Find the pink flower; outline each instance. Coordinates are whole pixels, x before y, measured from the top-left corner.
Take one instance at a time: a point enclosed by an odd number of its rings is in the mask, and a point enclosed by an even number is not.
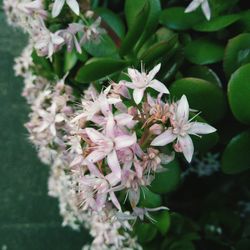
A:
[[[194,152],[194,148],[192,140],[189,134],[194,135],[203,134],[207,134],[212,133],[216,131],[216,129],[209,125],[204,123],[198,122],[190,122],[189,117],[189,105],[187,99],[185,95],[183,95],[177,106],[176,110],[171,123],[172,127],[168,129],[164,132],[155,138],[151,143],[152,146],[164,146],[176,140],[177,138],[177,143],[179,150],[176,150],[183,152],[184,156],[188,162],[191,162],[192,157]]]
[[[121,168],[118,159],[116,151],[124,149],[131,146],[136,143],[136,134],[130,135],[125,134],[116,136],[114,129],[114,121],[112,116],[107,123],[106,130],[106,134],[105,135],[99,132],[93,128],[86,128],[85,130],[87,135],[94,145],[92,148],[94,150],[85,158],[92,163],[97,162],[107,157],[107,162],[110,168],[116,177],[119,178],[121,177]]]
[[[80,11],[78,2],[75,0],[55,0],[54,4],[53,5],[52,12],[52,16],[53,18],[58,16],[60,13],[65,3],[66,1],[66,3],[75,14],[78,15],[80,14]]]
[[[201,6],[202,11],[205,16],[207,20],[210,20],[211,16],[211,11],[209,5],[208,0],[193,0],[188,6],[185,10],[185,13],[193,12],[194,11]]]
[[[128,74],[132,82],[127,82],[126,86],[132,89],[133,89],[133,98],[135,102],[137,105],[142,101],[145,90],[149,87],[152,88],[161,93],[168,94],[169,92],[165,85],[159,81],[155,79],[154,80],[155,75],[159,72],[161,65],[162,64],[159,64],[153,68],[147,75],[142,66],[141,71],[143,72],[139,72],[137,69],[128,68]]]

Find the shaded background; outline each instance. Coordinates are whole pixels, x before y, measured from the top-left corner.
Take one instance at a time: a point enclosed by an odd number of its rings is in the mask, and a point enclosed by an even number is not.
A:
[[[25,100],[21,96],[22,86],[23,88],[22,79],[14,77],[13,66],[14,58],[20,54],[26,42],[25,36],[18,30],[8,26],[6,23],[3,11],[1,9],[0,14],[0,129],[0,225],[0,250],[80,250],[87,238],[87,232],[75,232],[68,228],[61,228],[61,219],[59,215],[58,200],[48,197],[47,192],[48,167],[40,163],[37,157],[34,149],[27,139],[27,132],[23,126],[28,119],[28,114],[29,110]]]

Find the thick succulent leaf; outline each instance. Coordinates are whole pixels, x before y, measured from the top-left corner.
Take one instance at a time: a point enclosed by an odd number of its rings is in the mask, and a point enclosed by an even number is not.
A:
[[[246,64],[238,69],[238,70],[234,72],[230,79],[228,86],[228,97],[230,106],[233,113],[237,120],[241,122],[246,124],[250,124],[250,80],[249,82],[250,76],[250,64]]]
[[[241,66],[247,63],[250,63],[250,33],[243,33],[229,40],[229,41],[226,47],[225,52],[223,64],[224,69],[225,73],[228,77],[237,69]]]
[[[232,15],[219,16],[208,21],[208,20],[205,21],[201,23],[197,24],[193,27],[194,30],[202,32],[213,32],[221,30],[231,25],[240,19],[240,15],[234,14],[230,14]]]
[[[199,40],[194,40],[192,41],[185,47],[184,52],[186,59],[195,64],[203,65],[208,64],[212,64],[221,61],[223,57],[224,53],[224,47],[219,44],[213,41],[208,40],[204,39],[197,39]]]
[[[78,59],[77,54],[74,50],[70,52],[66,51],[64,55],[64,73],[68,72],[70,70],[74,67],[77,62]]]
[[[100,39],[100,42],[96,43],[95,43],[92,41],[90,41],[84,44],[83,47],[89,54],[95,57],[117,57],[118,52],[117,49],[117,48],[114,42],[107,34],[103,34]]]
[[[143,5],[139,0],[140,3],[138,7],[139,8],[136,8],[137,4],[134,7],[134,14],[132,19],[133,21],[133,25],[128,25],[129,27],[128,32],[123,40],[123,41],[120,48],[120,54],[124,56],[125,55],[131,52],[138,40],[141,36],[143,32],[142,26],[143,27],[148,17],[149,11],[149,2],[147,1],[143,1]],[[129,20],[128,16],[126,20]]]
[[[81,83],[89,83],[92,81],[100,80],[101,79],[119,71],[121,71],[126,67],[127,63],[127,62],[122,60],[110,58],[93,58],[86,62],[86,64],[79,69],[75,78],[75,80]]]
[[[178,40],[177,35],[173,35],[173,36],[168,39],[169,40],[164,40],[154,44],[143,53],[140,59],[141,60],[147,65],[149,65],[153,63],[163,57],[166,58],[166,57],[168,58],[171,53],[172,55],[172,52],[173,48],[177,46],[177,44]]]
[[[199,78],[208,81],[217,85],[221,87],[222,87],[222,84],[217,74],[211,69],[206,66],[198,65],[194,66],[193,66],[190,68],[185,72],[185,76],[190,77]]]
[[[175,160],[173,161],[165,166],[164,166],[166,169],[166,171],[160,173],[156,173],[155,178],[151,184],[150,189],[151,190],[156,193],[161,194],[168,193],[174,191],[178,185],[180,181],[180,166],[177,160]]]
[[[201,13],[194,12],[188,13],[184,13],[185,9],[181,7],[172,7],[174,8],[170,8],[163,10],[160,16],[159,21],[162,25],[168,28],[180,31],[185,30],[191,29],[194,25],[204,20],[204,18],[201,14]]]
[[[96,8],[94,11],[104,20],[117,35],[121,38],[123,38],[125,34],[125,27],[123,22],[119,16],[110,10],[106,8],[100,7],[101,8]]]
[[[227,105],[226,98],[222,89],[218,86],[213,83],[201,79],[195,78],[184,78],[174,82],[170,87],[170,92],[175,99],[180,99],[183,94],[186,95],[189,102],[191,108],[201,111],[201,117],[208,121],[210,123],[215,123],[222,119],[226,113]]]
[[[161,206],[162,201],[161,196],[155,193],[154,193],[148,189],[147,188],[143,188],[141,197],[140,202],[140,206],[144,207],[153,208]]]
[[[168,211],[164,210],[165,211],[161,211],[153,214],[152,216],[153,218],[156,222],[154,224],[159,231],[162,235],[166,235],[166,234],[168,231],[170,227],[170,215]]]
[[[142,243],[147,243],[153,240],[157,233],[157,228],[151,223],[147,223],[141,222],[136,224],[134,230],[139,242]]]
[[[222,168],[223,172],[229,174],[233,174],[240,173],[250,168],[250,156],[249,158],[250,152],[250,132],[249,130],[247,131],[242,133],[234,137],[228,144],[222,155]]]

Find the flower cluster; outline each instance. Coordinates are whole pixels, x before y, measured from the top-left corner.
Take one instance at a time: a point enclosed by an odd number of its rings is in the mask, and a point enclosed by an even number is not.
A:
[[[68,79],[69,71],[61,80],[56,77],[52,80],[47,79],[37,74],[32,56],[34,48],[38,56],[49,58],[51,62],[55,53],[64,48],[81,54],[83,45],[87,42],[98,42],[105,31],[101,27],[101,18],[93,19],[93,13],[88,11],[84,16],[80,14],[80,8],[76,0],[56,0],[48,9],[44,9],[43,0],[36,0],[32,2],[15,0],[5,0],[4,7],[10,21],[22,27],[30,36],[29,44],[25,49],[20,57],[16,59],[14,67],[16,74],[24,78],[24,85],[23,95],[31,107],[29,121],[25,125],[29,133],[29,139],[35,146],[42,162],[51,166],[49,182],[49,195],[59,198],[60,212],[63,217],[63,225],[68,225],[77,230],[82,225],[88,228],[94,239],[91,245],[83,249],[141,249],[136,238],[131,235],[132,226],[135,221],[145,220],[154,221],[151,214],[160,210],[167,210],[165,206],[146,207],[141,200],[146,199],[145,195],[157,173],[167,171],[167,164],[174,160],[176,153],[182,153],[187,162],[191,162],[194,152],[194,148],[191,136],[213,133],[216,129],[207,124],[196,121],[195,111],[191,110],[187,99],[185,95],[174,101],[169,98],[169,91],[163,82],[159,81],[156,77],[161,68],[159,63],[147,73],[142,62],[141,71],[130,67],[126,70],[126,77],[116,82],[110,81],[100,92],[93,82],[78,98],[74,93],[74,89],[69,85]],[[64,8],[68,6],[71,10],[75,20],[53,32],[46,25],[49,18],[59,18]]]

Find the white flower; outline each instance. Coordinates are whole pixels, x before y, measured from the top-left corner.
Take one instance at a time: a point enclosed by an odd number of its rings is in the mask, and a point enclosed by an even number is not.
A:
[[[210,20],[211,16],[211,12],[208,2],[208,0],[193,0],[188,6],[185,10],[185,13],[187,13],[191,12],[195,10],[200,6],[201,6],[203,12],[207,20]]]
[[[174,115],[174,120],[172,123],[172,127],[168,129],[164,132],[155,138],[151,143],[152,146],[164,146],[176,140],[177,138],[177,144],[180,151],[183,152],[184,156],[188,162],[191,162],[192,157],[194,152],[194,148],[192,140],[189,134],[194,135],[203,134],[207,134],[212,133],[216,131],[216,129],[209,125],[204,123],[198,122],[190,122],[189,117],[189,105],[187,99],[184,94],[181,99],[177,105],[176,112]]]
[[[165,85],[159,81],[155,79],[154,80],[155,75],[159,72],[161,65],[161,64],[156,65],[147,75],[142,66],[141,72],[135,69],[129,68],[128,69],[128,74],[132,82],[128,82],[127,81],[126,86],[132,89],[133,89],[133,98],[136,104],[138,105],[142,100],[145,91],[148,87],[152,88],[161,93],[163,93],[168,94],[169,92]]]
[[[53,5],[52,12],[52,17],[57,17],[60,13],[62,9],[64,4],[65,4],[65,1],[67,2],[66,3],[75,14],[78,15],[80,14],[80,11],[78,2],[75,0],[56,0],[55,1]]]

